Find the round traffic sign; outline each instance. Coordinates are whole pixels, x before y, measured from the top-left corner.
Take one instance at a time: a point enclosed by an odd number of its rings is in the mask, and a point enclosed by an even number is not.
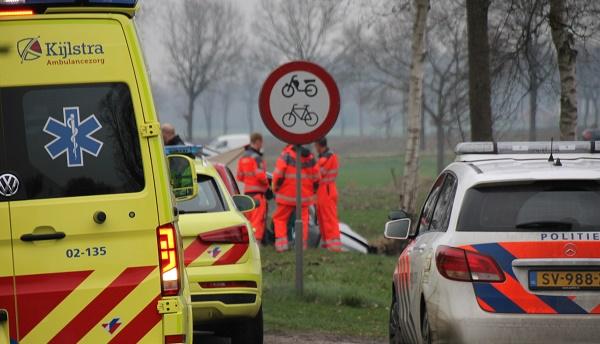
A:
[[[340,108],[340,94],[333,77],[324,69],[318,65],[305,61],[293,61],[285,64],[277,68],[268,76],[263,85],[259,97],[259,108],[262,120],[273,135],[285,142],[293,144],[305,144],[313,142],[325,136],[333,127],[337,119]]]

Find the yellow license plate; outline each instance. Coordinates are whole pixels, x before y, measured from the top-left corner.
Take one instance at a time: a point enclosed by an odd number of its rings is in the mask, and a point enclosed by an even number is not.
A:
[[[579,290],[589,290],[600,289],[600,271],[529,271],[529,285],[530,289],[535,290],[545,289],[564,290],[572,289]]]

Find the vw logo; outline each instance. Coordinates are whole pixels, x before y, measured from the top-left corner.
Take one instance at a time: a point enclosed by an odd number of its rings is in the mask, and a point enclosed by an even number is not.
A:
[[[0,175],[0,195],[6,197],[10,197],[14,195],[18,192],[19,185],[19,181],[17,177],[12,174],[7,173]]]
[[[575,244],[571,243],[569,243],[564,246],[564,254],[569,257],[571,257],[575,256],[577,252],[577,248]]]

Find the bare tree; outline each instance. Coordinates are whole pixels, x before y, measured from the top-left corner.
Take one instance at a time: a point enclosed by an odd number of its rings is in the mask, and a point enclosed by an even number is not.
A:
[[[401,187],[400,202],[401,208],[410,213],[414,213],[416,209],[416,205],[418,188],[419,146],[422,110],[423,76],[424,70],[423,66],[426,52],[426,45],[425,41],[427,22],[427,17],[429,9],[429,0],[414,0],[413,4],[414,8],[414,18],[412,34],[412,43],[411,51],[412,55],[410,69],[408,105],[408,134],[406,142],[405,165]]]
[[[222,85],[219,91],[220,103],[220,107],[222,118],[222,133],[227,134],[229,130],[229,117],[233,95],[235,91],[235,85],[230,81],[225,81]]]
[[[356,105],[358,121],[359,137],[365,136],[365,111],[378,85],[372,83],[368,75],[373,72],[369,64],[368,60],[365,53],[368,49],[365,46],[365,33],[365,24],[359,20],[346,25],[342,33],[343,54],[340,55],[338,60],[342,65],[342,69],[338,71],[338,75],[343,74],[342,79],[352,84],[350,91]]]
[[[558,69],[560,76],[561,93],[560,102],[560,136],[561,140],[575,140],[577,119],[576,64],[577,50],[575,47],[575,38],[573,32],[570,31],[568,21],[571,20],[568,16],[565,0],[550,0],[550,6],[549,19],[552,35],[552,39],[557,52]]]
[[[259,80],[254,70],[250,68],[246,68],[243,73],[242,78],[241,91],[246,110],[246,116],[250,132],[253,132],[255,127],[254,122],[255,115],[258,108],[259,86],[260,88]]]
[[[276,67],[283,61],[298,60],[307,60],[320,63],[327,67],[331,67],[329,61],[333,60],[330,42],[335,38],[333,34],[342,20],[346,5],[344,1],[336,0],[315,0],[293,1],[261,0],[257,15],[253,23],[253,32],[257,35],[256,58],[259,63],[269,69]]]
[[[242,16],[229,2],[221,0],[186,0],[173,3],[168,13],[167,29],[165,31],[164,41],[172,64],[172,76],[175,83],[184,90],[187,100],[187,108],[183,116],[187,124],[187,139],[192,140],[195,103],[199,96],[213,84],[229,76],[240,56],[243,33],[241,29]]]
[[[466,0],[468,36],[469,85],[470,114],[471,122],[471,140],[476,141],[493,141],[491,98],[490,65],[488,33],[488,11],[490,0]]]
[[[505,101],[506,109],[499,109],[494,113],[494,117],[501,116],[503,112],[508,112],[507,117],[515,111],[527,97],[528,103],[529,140],[534,142],[537,138],[537,119],[538,107],[545,85],[548,91],[552,88],[548,85],[555,73],[555,68],[551,38],[546,18],[547,0],[512,0],[504,2],[497,2],[490,10],[497,19],[490,24],[499,26],[494,35],[491,52],[492,58],[492,94],[501,94]]]
[[[210,139],[213,137],[212,133],[213,125],[214,111],[216,96],[215,92],[210,90],[205,90],[200,97],[200,102],[202,110],[204,117],[204,127],[206,131],[207,138]]]
[[[444,156],[446,143],[452,130],[462,128],[465,115],[468,111],[468,74],[466,50],[467,40],[465,39],[466,29],[465,18],[463,5],[448,1],[443,1],[432,5],[431,22],[432,22],[429,33],[429,47],[427,76],[425,80],[425,85],[428,96],[424,100],[424,109],[431,119],[436,131],[436,143],[437,168],[440,172],[444,167]]]
[[[582,52],[578,57],[577,61],[578,65],[578,98],[584,110],[583,115],[583,127],[589,127],[598,128],[599,123],[600,99],[600,82],[597,76],[600,72],[600,48],[595,41],[596,46],[590,47]],[[590,114],[592,117],[590,120]]]
[[[366,120],[364,109],[369,109],[370,122],[377,128],[381,128],[383,122],[393,123],[398,120],[404,121],[405,111],[407,105],[410,58],[410,41],[406,39],[406,32],[411,31],[411,24],[414,19],[414,10],[408,1],[375,1],[366,2],[361,10],[363,17],[345,27],[343,32],[344,50],[343,60],[350,76],[349,81],[353,83],[353,92],[359,113],[359,130],[365,126],[360,124]],[[385,94],[385,102],[379,102],[383,94]],[[390,127],[388,133],[383,135],[391,134]],[[389,113],[393,110],[396,114]]]
[[[379,131],[383,132],[383,136],[387,141],[392,137],[393,129],[395,122],[400,118],[399,114],[401,105],[398,99],[398,94],[389,89],[384,87],[380,87],[376,88],[371,88],[369,91],[370,102],[368,103],[370,108],[373,110],[374,114],[372,121],[372,125]]]

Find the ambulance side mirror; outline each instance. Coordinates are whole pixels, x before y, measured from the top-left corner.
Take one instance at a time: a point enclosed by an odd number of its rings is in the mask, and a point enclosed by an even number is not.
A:
[[[171,185],[174,194],[177,201],[184,201],[192,199],[198,195],[198,185],[196,179],[196,171],[194,161],[190,158],[184,155],[175,154],[167,156],[169,164],[170,178]]]
[[[401,218],[403,219],[394,220],[390,221],[385,224],[384,236],[389,239],[405,240],[409,238],[409,233],[411,226],[411,222],[410,218]]]
[[[232,197],[235,204],[238,210],[244,213],[249,212],[255,209],[256,205],[254,199],[248,196],[244,195],[233,195]]]

